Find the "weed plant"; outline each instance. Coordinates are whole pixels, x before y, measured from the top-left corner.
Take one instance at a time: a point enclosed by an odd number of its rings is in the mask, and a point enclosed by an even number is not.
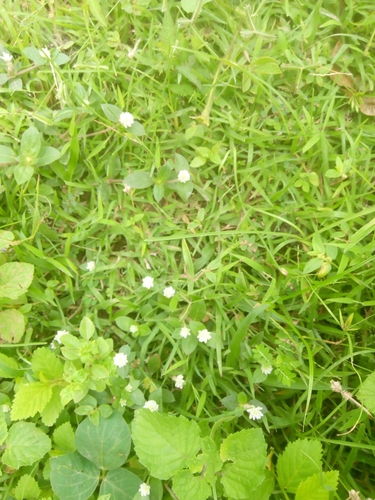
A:
[[[294,500],[366,499],[375,497],[375,448],[373,415],[375,411],[374,261],[375,21],[373,0],[229,0],[97,0],[41,1],[3,0],[0,6],[0,377],[1,499],[105,500],[166,499]]]

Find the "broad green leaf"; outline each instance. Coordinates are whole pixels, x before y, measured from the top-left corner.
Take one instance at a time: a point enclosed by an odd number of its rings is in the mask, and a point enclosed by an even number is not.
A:
[[[126,460],[129,454],[131,444],[130,429],[122,416],[115,411],[109,418],[100,417],[99,424],[97,427],[87,418],[78,426],[75,439],[78,452],[102,469],[107,470],[115,469],[121,466]]]
[[[213,485],[216,481],[216,473],[222,469],[223,463],[219,456],[217,448],[215,443],[208,435],[201,440],[202,453],[195,458],[189,461],[188,465],[190,470],[194,473],[199,473],[204,472],[202,474],[207,481]]]
[[[261,57],[251,62],[251,68],[255,73],[260,74],[280,74],[281,72],[278,62],[274,59],[270,57]]]
[[[34,167],[30,165],[22,164],[18,164],[14,169],[14,177],[18,185],[24,184],[25,183],[29,181],[34,174]]]
[[[22,156],[26,159],[30,158],[30,161],[27,160],[27,164],[33,164],[33,161],[36,160],[41,148],[41,137],[39,132],[37,128],[31,125],[23,134],[21,140],[21,150]]]
[[[52,398],[52,386],[42,382],[35,382],[22,385],[16,394],[12,405],[11,416],[12,420],[19,420],[33,417],[37,412],[41,412]]]
[[[200,1],[201,0],[181,0],[181,6],[183,10],[187,13],[193,13],[197,7]],[[202,5],[211,1],[212,0],[203,0]]]
[[[32,423],[22,422],[18,422],[11,427],[6,442],[7,447],[2,458],[3,463],[15,469],[25,466],[31,465],[38,460],[42,459],[46,453],[50,452],[51,446],[51,442],[48,436],[45,434]]]
[[[60,151],[52,147],[41,147],[37,160],[33,163],[33,166],[38,167],[39,167],[52,164],[55,161],[59,159],[61,155]]]
[[[375,372],[372,372],[366,379],[362,384],[357,394],[357,397],[359,400],[370,412],[375,413]]]
[[[45,347],[42,347],[35,350],[31,359],[32,367],[34,373],[38,378],[42,372],[44,377],[50,380],[58,379],[62,377],[64,369],[63,364],[51,350]]]
[[[0,146],[0,165],[6,164],[13,163],[16,161],[16,155],[14,151],[10,148],[6,146]]]
[[[100,487],[100,495],[104,495],[111,494],[111,500],[132,500],[137,493],[142,482],[140,478],[128,470],[119,467],[118,469],[110,471],[103,480]]]
[[[0,377],[7,378],[15,378],[23,373],[23,371],[19,369],[17,361],[13,358],[9,357],[4,354],[0,353]]]
[[[150,187],[154,182],[148,171],[138,171],[130,174],[124,179],[124,183],[132,188],[134,188],[141,189]]]
[[[80,324],[79,331],[82,337],[86,340],[90,340],[95,331],[95,327],[92,321],[86,316],[81,320]]]
[[[135,122],[127,129],[127,132],[130,132],[136,136],[141,136],[146,135],[146,132],[142,124],[137,121],[133,121]]]
[[[330,500],[330,492],[336,491],[338,482],[339,475],[339,471],[329,471],[331,472],[318,473],[301,482],[297,490],[295,500]]]
[[[62,402],[60,396],[62,388],[61,386],[54,386],[52,390],[52,396],[50,400],[45,407],[41,412],[42,421],[46,426],[51,426],[55,423],[61,412],[63,408]]]
[[[25,474],[20,479],[17,484],[16,488],[13,489],[12,492],[16,500],[37,500],[41,492],[37,482],[32,476]]]
[[[282,455],[279,458],[277,464],[277,471],[279,484],[289,492],[295,493],[300,483],[312,475],[320,472],[322,465],[321,459],[322,453],[322,447],[320,442],[316,440],[300,439],[292,443],[289,443]]]
[[[87,500],[93,493],[98,485],[100,472],[97,466],[76,452],[71,453],[50,459],[50,463],[51,469],[50,478],[53,491],[58,496],[59,500]]]
[[[314,258],[307,262],[306,264],[303,271],[303,274],[308,274],[313,272],[320,268],[324,261],[322,259],[318,258]]]
[[[48,64],[50,60],[46,58],[41,56],[39,50],[34,47],[28,47],[23,50],[24,54],[37,65]]]
[[[261,429],[251,429],[241,431],[230,435],[225,439],[220,448],[220,456],[223,462],[232,461],[232,464],[225,464],[222,470],[222,476],[221,481],[227,496],[235,500],[247,498],[249,492],[254,490],[261,484],[265,477],[265,468],[267,460],[267,446]]]
[[[206,500],[210,496],[211,492],[211,488],[204,477],[200,476],[194,476],[191,471],[187,470],[177,472],[173,479],[173,489],[177,496],[179,500]]]
[[[8,309],[10,310],[0,311],[0,337],[4,340],[10,343],[15,343],[19,342],[23,335],[25,330],[25,320],[24,316],[21,312],[16,309]]]
[[[265,472],[265,480],[259,485],[255,491],[251,492],[251,500],[269,500],[270,497],[274,489],[275,482],[273,474],[267,469]]]
[[[10,245],[13,240],[14,242],[14,234],[10,231],[0,231],[0,249],[5,249]]]
[[[70,423],[71,422],[67,422],[56,428],[53,434],[53,440],[55,444],[58,449],[67,453],[71,452],[76,451],[74,431]]]
[[[157,412],[152,412],[146,409],[142,409],[135,412],[135,416],[132,425],[132,435],[137,455],[141,463],[150,469],[151,475],[159,479],[168,479],[181,469],[185,468],[188,460],[195,457],[200,448],[200,430],[196,422],[187,420],[183,415],[178,417],[163,415]]]
[[[25,293],[26,293],[33,279],[34,267],[33,265],[25,263],[14,262],[12,263],[5,263],[0,268],[0,297],[6,297],[12,299],[16,299]]]
[[[101,107],[104,113],[108,119],[115,123],[119,122],[119,118],[121,113],[121,109],[116,106],[108,104],[102,104]]]

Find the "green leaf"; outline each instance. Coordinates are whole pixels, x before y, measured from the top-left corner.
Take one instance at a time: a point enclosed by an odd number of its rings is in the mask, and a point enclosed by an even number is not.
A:
[[[18,185],[19,185],[23,184],[29,181],[34,174],[34,167],[29,165],[23,164],[18,164],[14,169],[14,177]]]
[[[252,492],[251,495],[251,500],[269,500],[270,497],[274,489],[275,482],[273,474],[267,469],[266,468],[265,475],[265,480],[257,487],[256,491]]]
[[[23,335],[25,330],[25,319],[23,314],[19,311],[15,309],[11,309],[0,312],[0,337],[4,340],[10,343],[15,343],[19,342]]]
[[[241,431],[230,435],[225,439],[220,448],[220,456],[223,462],[230,460],[234,463],[223,465],[221,482],[224,487],[227,496],[235,500],[247,498],[249,492],[254,490],[263,482],[265,475],[265,468],[267,460],[267,446],[261,429],[252,429]]]
[[[23,373],[23,371],[19,369],[17,361],[13,358],[7,356],[1,353],[0,354],[0,377],[7,378],[15,378]]]
[[[52,390],[52,397],[45,407],[41,413],[42,421],[44,425],[51,426],[55,423],[60,414],[63,407],[60,395],[62,388],[61,386],[54,386]]]
[[[370,374],[362,384],[357,394],[357,397],[359,400],[370,412],[375,413],[375,371]]]
[[[313,136],[312,136],[305,145],[302,150],[302,152],[303,154],[307,152],[309,150],[319,141],[321,137],[320,134],[318,134]]]
[[[194,473],[203,473],[204,478],[210,483],[214,485],[216,481],[216,473],[222,469],[223,463],[219,456],[217,448],[215,443],[208,435],[201,440],[202,453],[188,463],[189,469]]]
[[[53,491],[58,496],[59,500],[87,500],[93,493],[98,485],[100,472],[97,466],[76,452],[68,454],[50,459],[50,463],[51,469],[50,478]]]
[[[0,249],[6,249],[11,243],[14,239],[15,238],[13,233],[10,231],[0,231]]]
[[[318,258],[314,258],[307,262],[306,264],[303,271],[303,274],[309,274],[315,271],[320,268],[324,261],[322,259]]]
[[[186,466],[188,460],[195,457],[200,447],[200,430],[196,422],[187,420],[183,415],[178,417],[163,415],[157,412],[151,412],[145,409],[142,409],[135,412],[135,416],[132,425],[132,435],[137,455],[141,463],[150,469],[151,475],[159,479],[168,479],[178,471]],[[163,460],[159,459],[163,456]]]
[[[277,471],[279,484],[289,492],[296,493],[298,487],[300,483],[316,473],[320,472],[322,465],[321,459],[322,453],[322,447],[320,441],[304,439],[299,439],[293,443],[289,443],[282,455],[279,458],[277,464]]]
[[[25,293],[26,293],[33,279],[34,267],[33,265],[25,263],[14,262],[12,263],[5,263],[0,268],[0,297],[6,297],[12,299],[16,299]]]
[[[35,382],[22,385],[16,394],[12,405],[11,416],[12,420],[19,420],[33,417],[37,412],[41,412],[52,398],[52,386],[41,382]]]
[[[40,151],[41,147],[41,139],[39,131],[34,126],[30,126],[23,134],[21,140],[21,150],[22,156],[26,158],[30,158],[30,160],[36,160]],[[31,161],[27,161],[28,164],[34,163]]]
[[[71,422],[67,422],[56,428],[53,434],[53,440],[57,448],[62,451],[66,453],[76,451],[74,431],[70,423]]]
[[[12,492],[16,500],[34,500],[38,499],[41,492],[37,482],[34,478],[29,475],[25,474],[20,479],[17,484],[16,488],[13,489]]]
[[[278,62],[274,59],[270,57],[261,57],[251,62],[251,68],[255,73],[260,74],[280,74],[281,72]]]
[[[103,13],[101,5],[99,0],[89,0],[87,1],[89,8],[90,12],[92,15],[104,28],[107,27],[107,21]]]
[[[325,176],[327,178],[338,178],[342,176],[342,174],[336,170],[334,169],[330,169],[326,171]]]
[[[319,473],[315,474],[304,481],[300,483],[300,484],[297,490],[295,500],[330,500],[330,492],[336,491],[339,477],[339,471],[329,471],[331,472]]]
[[[2,410],[0,413],[0,445],[2,445],[7,437],[8,435],[8,431],[6,422],[5,418],[5,414]]]
[[[122,112],[121,109],[116,106],[109,104],[102,104],[101,107],[104,113],[109,120],[113,122],[118,123],[121,112]]]
[[[14,151],[10,148],[6,146],[0,146],[0,164],[7,164],[14,163],[16,160],[16,155]]]
[[[153,188],[153,195],[156,202],[158,203],[163,199],[164,195],[164,186],[159,184],[155,184]]]
[[[198,5],[200,1],[201,0],[181,0],[181,6],[183,10],[187,13],[191,13],[194,12]],[[211,1],[212,0],[203,0],[202,5]]]
[[[100,495],[104,495],[111,494],[111,500],[132,500],[137,493],[142,482],[138,476],[127,470],[122,468],[110,471],[103,480],[100,487]]]
[[[177,496],[179,500],[206,500],[210,496],[211,492],[211,488],[208,484],[206,479],[201,476],[194,476],[191,471],[187,470],[177,472],[173,479],[173,489]]]
[[[55,161],[59,159],[61,155],[60,151],[52,147],[41,147],[37,160],[33,163],[34,168],[35,167],[39,167],[52,164]]]
[[[6,445],[7,447],[2,458],[3,463],[15,469],[25,466],[31,465],[38,460],[42,459],[46,453],[50,452],[51,446],[51,442],[48,436],[45,434],[32,423],[20,422],[15,424],[10,428],[8,437],[6,441]]]
[[[122,416],[115,411],[109,418],[100,417],[99,424],[97,427],[87,418],[78,426],[76,433],[76,446],[79,453],[102,469],[106,470],[110,470],[118,468],[126,461],[129,454],[131,444],[130,429]]]
[[[86,340],[90,340],[95,331],[95,327],[92,321],[86,316],[81,320],[80,324],[79,331],[82,337]]]
[[[132,127],[127,128],[127,132],[131,132],[134,135],[138,137],[145,135],[146,135],[146,132],[142,124],[135,120],[131,126]]]
[[[130,174],[124,179],[124,183],[132,188],[142,189],[143,188],[147,188],[154,184],[154,181],[150,175],[151,174],[147,171],[138,171]]]
[[[40,374],[42,373],[44,377],[50,380],[58,379],[62,377],[64,369],[63,364],[51,350],[45,347],[42,347],[35,350],[32,357],[31,362],[33,371],[36,376],[40,378]]]

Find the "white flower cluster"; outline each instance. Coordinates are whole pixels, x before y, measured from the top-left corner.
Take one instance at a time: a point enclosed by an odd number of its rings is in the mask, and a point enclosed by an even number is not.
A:
[[[144,404],[143,408],[150,410],[151,412],[155,412],[158,411],[159,407],[159,405],[153,400],[149,400]]]

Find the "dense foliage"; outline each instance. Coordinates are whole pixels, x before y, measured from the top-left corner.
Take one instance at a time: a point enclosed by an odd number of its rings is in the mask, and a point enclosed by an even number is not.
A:
[[[374,12],[371,0],[256,0],[250,4],[239,0],[97,0],[41,1],[4,0],[0,8],[0,378],[1,499],[8,500],[162,500],[283,500],[366,499],[375,495],[373,416],[375,412],[374,259],[374,81]]]

